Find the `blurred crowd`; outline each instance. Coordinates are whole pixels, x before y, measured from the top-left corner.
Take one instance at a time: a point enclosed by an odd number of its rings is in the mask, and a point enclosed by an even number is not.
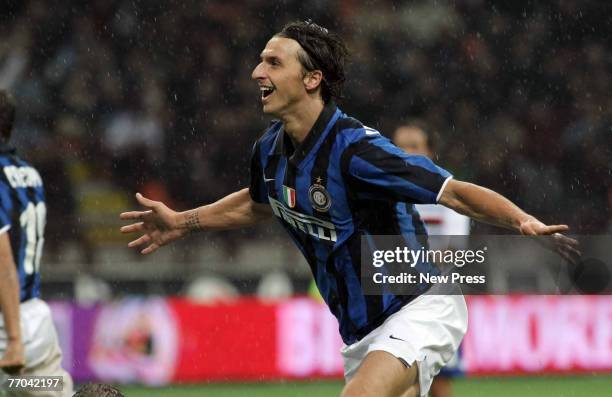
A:
[[[568,223],[577,232],[594,234],[611,232],[612,182],[612,7],[605,2],[562,0],[541,3],[472,0],[444,1],[336,1],[306,0],[229,2],[194,0],[97,0],[87,1],[7,0],[0,14],[0,88],[7,88],[17,99],[19,110],[14,140],[22,154],[40,168],[46,183],[49,209],[48,238],[51,251],[72,240],[89,253],[98,245],[119,240],[116,231],[116,213],[133,206],[132,193],[140,191],[179,210],[214,200],[247,184],[251,145],[269,121],[260,113],[259,90],[249,77],[268,38],[290,20],[309,18],[342,34],[352,52],[342,109],[388,136],[400,122],[417,117],[429,123],[436,138],[436,161],[459,177],[497,190],[543,220]],[[482,226],[476,231],[492,231]]]

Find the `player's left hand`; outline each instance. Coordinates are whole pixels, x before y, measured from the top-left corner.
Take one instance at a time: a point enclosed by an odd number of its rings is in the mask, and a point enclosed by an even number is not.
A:
[[[530,218],[520,223],[520,230],[521,234],[526,235],[538,236],[543,235],[552,235],[556,233],[560,233],[565,232],[569,230],[569,225],[547,225],[538,220],[534,218]]]
[[[14,375],[21,373],[23,371],[25,364],[25,360],[24,349],[23,344],[19,341],[12,341],[7,344],[5,352],[2,358],[0,358],[0,369],[7,373],[7,374]]]
[[[520,230],[523,235],[534,236],[548,236],[545,240],[547,246],[560,254],[560,255],[571,263],[576,263],[580,260],[581,254],[578,241],[572,238],[566,236],[560,233],[570,230],[568,225],[547,225],[534,218],[530,218],[520,224]]]

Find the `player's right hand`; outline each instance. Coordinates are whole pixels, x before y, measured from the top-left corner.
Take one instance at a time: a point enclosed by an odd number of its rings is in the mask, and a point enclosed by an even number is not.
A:
[[[4,355],[0,359],[0,369],[8,374],[13,375],[20,374],[25,366],[25,360],[24,349],[23,344],[19,341],[14,341],[7,343],[6,349]]]
[[[536,240],[551,250],[556,252],[570,263],[577,264],[580,260],[582,254],[579,248],[579,242],[573,238],[560,234],[569,230],[569,225],[547,225],[534,218],[529,218],[520,224],[520,230],[523,235],[534,236],[541,236]]]
[[[145,246],[141,251],[142,254],[148,254],[154,252],[160,247],[180,238],[187,234],[187,230],[178,228],[176,220],[178,213],[172,210],[161,202],[148,199],[137,192],[136,198],[139,203],[148,210],[142,211],[134,211],[124,212],[119,215],[122,220],[131,220],[137,222],[121,227],[120,231],[123,233],[143,233],[140,237],[132,241],[127,246],[131,248]]]

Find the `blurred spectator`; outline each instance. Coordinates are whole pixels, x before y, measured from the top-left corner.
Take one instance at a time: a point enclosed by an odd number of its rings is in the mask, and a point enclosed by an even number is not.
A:
[[[256,296],[261,299],[267,301],[271,301],[287,299],[294,295],[294,290],[290,277],[285,272],[279,271],[273,271],[262,276],[257,287]]]
[[[110,301],[112,294],[111,288],[105,281],[83,273],[75,278],[74,289],[74,294],[75,302],[84,306],[91,306],[95,304]]]
[[[238,297],[239,293],[235,286],[230,282],[220,276],[208,276],[202,275],[197,277],[187,285],[183,295],[196,302],[204,303],[208,303],[220,301],[230,301]]]

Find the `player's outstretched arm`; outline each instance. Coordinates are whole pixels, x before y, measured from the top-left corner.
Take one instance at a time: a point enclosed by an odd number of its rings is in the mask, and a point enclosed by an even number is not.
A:
[[[20,373],[25,364],[25,360],[24,349],[21,336],[19,305],[20,304],[19,293],[19,283],[10,243],[7,231],[0,234],[0,310],[3,317],[7,340],[6,348],[2,357],[0,357],[0,370],[12,374]]]
[[[549,235],[569,230],[568,225],[546,225],[525,212],[505,197],[489,189],[470,183],[454,180],[450,180],[440,196],[439,203],[456,211],[477,220],[514,230],[525,235]]]
[[[192,232],[207,230],[225,230],[253,225],[272,216],[269,205],[256,203],[250,198],[249,189],[245,188],[229,195],[214,203],[183,212],[173,211],[161,202],[151,200],[137,193],[136,197],[139,203],[148,210],[142,211],[133,211],[121,213],[120,218],[124,220],[131,220],[137,222],[121,227],[121,233],[143,233],[140,237],[130,242],[129,247],[139,247],[145,245],[140,253],[145,254],[152,253],[160,247],[178,239]]]
[[[551,235],[551,248],[555,250],[570,262],[574,262],[581,254],[578,248],[578,241],[562,235],[561,233],[569,230],[568,225],[547,225],[525,212],[505,197],[489,189],[474,184],[453,180],[449,180],[440,197],[439,203],[476,220],[492,224],[514,230],[524,235],[537,236]]]

